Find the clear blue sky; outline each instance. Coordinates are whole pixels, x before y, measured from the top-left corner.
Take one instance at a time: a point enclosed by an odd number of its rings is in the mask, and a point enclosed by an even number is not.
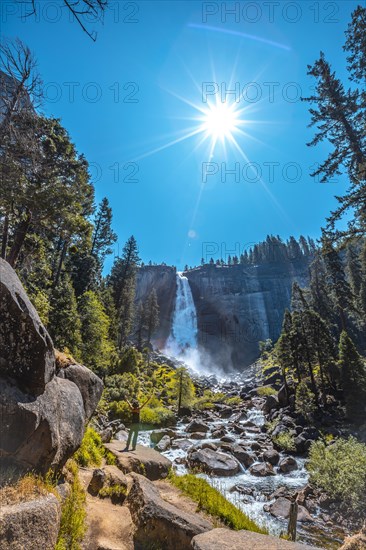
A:
[[[113,226],[118,235],[120,248],[132,233],[137,238],[142,259],[178,265],[197,265],[208,250],[206,243],[223,243],[227,250],[235,250],[235,242],[241,249],[274,233],[284,237],[303,234],[317,238],[324,220],[336,203],[334,194],[343,194],[347,183],[343,178],[332,184],[320,184],[309,176],[309,167],[325,158],[328,146],[306,147],[314,132],[306,127],[309,122],[308,106],[297,99],[311,93],[312,79],[305,73],[322,49],[340,77],[345,77],[344,33],[352,11],[359,3],[352,0],[333,2],[236,2],[241,10],[235,14],[225,13],[235,2],[132,2],[112,1],[103,24],[92,22],[87,27],[98,31],[97,41],[93,43],[58,5],[60,0],[41,0],[39,17],[20,18],[22,6],[14,6],[11,1],[2,1],[2,30],[9,37],[19,36],[35,53],[45,85],[46,99],[44,113],[61,118],[77,147],[90,162],[98,201],[107,195],[114,212]],[[193,105],[208,108],[202,97],[202,84],[216,83],[208,90],[221,91],[240,86],[238,109],[246,108],[240,117],[247,121],[241,127],[245,134],[234,134],[239,149],[226,140],[226,150],[219,142],[210,156],[210,138],[199,144],[204,134],[200,133],[168,147],[169,143],[195,130],[200,122],[193,120],[199,113]],[[238,169],[240,175],[229,174],[224,171]],[[235,98],[229,95],[225,97],[230,104]]]

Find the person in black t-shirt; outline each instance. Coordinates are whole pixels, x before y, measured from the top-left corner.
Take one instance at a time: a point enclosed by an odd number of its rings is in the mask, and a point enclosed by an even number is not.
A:
[[[136,449],[137,440],[140,427],[140,412],[143,407],[149,402],[152,397],[152,394],[140,407],[140,405],[137,399],[133,399],[131,403],[126,399],[126,401],[130,408],[132,413],[132,423],[130,427],[129,433],[125,449],[126,452],[129,448],[132,438],[132,450]]]

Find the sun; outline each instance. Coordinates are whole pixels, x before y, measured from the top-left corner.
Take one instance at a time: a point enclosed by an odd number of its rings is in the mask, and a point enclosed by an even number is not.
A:
[[[204,110],[204,114],[201,118],[202,122],[201,130],[206,133],[206,137],[210,137],[215,141],[219,140],[224,141],[227,139],[232,140],[234,132],[238,131],[239,127],[242,122],[239,118],[238,113],[236,110],[236,103],[228,104],[230,103],[218,101],[214,104],[208,104],[207,109]]]

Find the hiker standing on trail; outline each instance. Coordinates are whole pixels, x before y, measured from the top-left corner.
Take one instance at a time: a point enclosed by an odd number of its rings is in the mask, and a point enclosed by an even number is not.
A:
[[[133,399],[131,404],[126,397],[126,401],[130,408],[132,413],[132,423],[130,427],[129,433],[125,449],[126,452],[128,450],[132,439],[132,450],[136,449],[137,440],[140,427],[140,412],[143,407],[151,400],[152,396],[152,395],[140,406],[138,399]]]

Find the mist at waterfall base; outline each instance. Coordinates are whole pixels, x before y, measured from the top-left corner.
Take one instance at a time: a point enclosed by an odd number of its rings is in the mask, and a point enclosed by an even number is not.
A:
[[[198,333],[197,317],[196,310],[188,279],[182,272],[177,272],[177,283],[175,307],[170,335],[165,346],[164,353],[182,362],[191,370],[200,375],[214,375],[220,379],[225,379],[228,375],[209,355],[199,348],[197,339]]]

